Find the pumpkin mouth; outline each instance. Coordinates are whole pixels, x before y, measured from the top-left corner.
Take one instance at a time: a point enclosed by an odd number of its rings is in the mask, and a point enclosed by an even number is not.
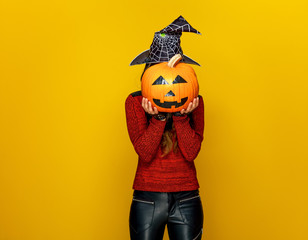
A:
[[[154,103],[158,106],[164,108],[172,108],[170,107],[175,106],[175,108],[177,108],[185,104],[188,99],[188,97],[184,97],[186,98],[182,98],[180,103],[179,103],[176,101],[166,101],[162,103],[161,103],[159,99],[155,99],[153,98]]]

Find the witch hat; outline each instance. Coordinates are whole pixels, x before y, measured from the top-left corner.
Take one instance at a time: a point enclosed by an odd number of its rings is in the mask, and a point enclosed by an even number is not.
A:
[[[198,65],[201,66],[197,62],[185,55],[184,55],[180,45],[180,38],[183,32],[191,32],[196,33],[201,35],[201,33],[195,29],[181,16],[180,16],[169,25],[163,29],[155,33],[153,41],[149,49],[143,52],[133,59],[129,66],[140,64],[144,64],[164,62],[168,62],[175,54],[181,54],[182,58],[181,62]]]

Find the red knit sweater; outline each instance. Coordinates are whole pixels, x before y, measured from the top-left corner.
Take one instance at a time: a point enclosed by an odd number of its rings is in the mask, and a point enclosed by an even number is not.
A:
[[[204,125],[204,108],[203,99],[199,94],[199,105],[191,114],[183,116],[172,116],[177,136],[179,151],[175,154],[172,150],[169,154],[162,158],[160,156],[162,152],[160,145],[166,122],[158,120],[152,117],[145,112],[141,104],[142,98],[141,91],[137,91],[128,96],[125,103],[126,119],[129,136],[136,152],[139,156],[137,169],[133,185],[133,189],[137,190],[161,192],[170,192],[195,190],[199,188],[194,161],[200,151],[201,143],[203,139]]]

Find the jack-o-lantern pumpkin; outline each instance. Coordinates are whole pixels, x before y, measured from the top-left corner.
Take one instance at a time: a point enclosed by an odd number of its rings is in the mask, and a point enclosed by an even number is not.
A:
[[[178,63],[182,58],[180,54],[176,54],[175,56],[171,58],[169,62],[163,62],[150,67],[144,72],[142,79],[141,88],[143,97],[145,97],[157,108],[159,112],[175,112],[179,111],[183,109],[187,109],[188,105],[194,98],[198,96],[199,91],[199,87],[196,75],[194,70],[189,64],[183,63]]]

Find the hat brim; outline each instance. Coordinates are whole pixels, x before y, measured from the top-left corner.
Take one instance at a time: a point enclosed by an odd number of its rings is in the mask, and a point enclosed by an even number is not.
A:
[[[133,59],[129,66],[138,65],[138,64],[153,63],[158,63],[160,62],[151,61],[147,61],[148,55],[149,57],[150,49],[148,49],[141,53]],[[183,54],[182,57],[183,57],[181,61],[179,62],[183,62],[188,64],[192,64],[196,65],[201,66],[201,65],[192,59],[187,56]]]
[[[146,63],[146,59],[148,58],[150,51],[150,49],[147,50],[141,53],[133,59],[129,66],[138,65],[138,64],[142,64]]]

